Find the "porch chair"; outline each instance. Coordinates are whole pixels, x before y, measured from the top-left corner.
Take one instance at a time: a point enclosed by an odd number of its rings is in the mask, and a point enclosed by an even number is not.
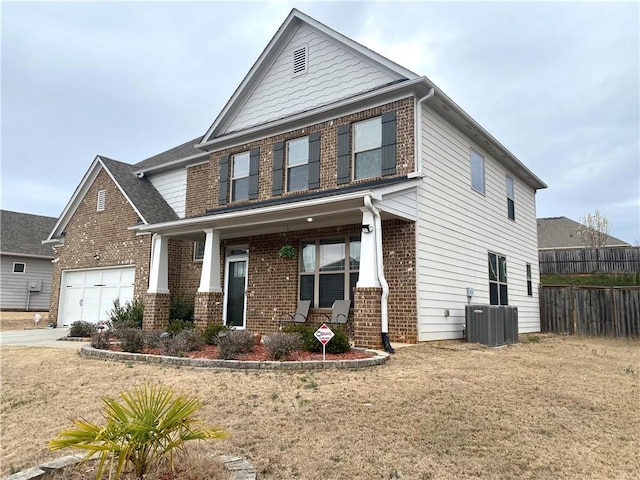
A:
[[[295,324],[304,324],[307,320],[308,314],[311,302],[310,300],[300,300],[298,303],[296,312],[293,314],[285,314],[280,317],[278,324],[278,328],[281,329],[282,325],[290,323]]]
[[[349,311],[351,304],[351,300],[335,300],[332,306],[332,311],[331,316],[324,314],[327,318],[327,323],[338,325],[342,325],[345,331],[350,338],[353,336],[353,325],[348,323]]]

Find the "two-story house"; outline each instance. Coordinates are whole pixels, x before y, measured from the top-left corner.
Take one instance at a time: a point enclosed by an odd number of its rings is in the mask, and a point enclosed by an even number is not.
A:
[[[180,293],[194,297],[197,323],[217,322],[264,333],[275,332],[280,315],[295,311],[298,300],[311,300],[311,319],[321,319],[336,299],[350,299],[355,344],[379,347],[385,335],[398,343],[461,338],[469,289],[473,289],[472,303],[517,305],[521,332],[539,331],[537,243],[535,193],[546,185],[427,78],[417,75],[294,9],[204,135],[133,166],[97,156],[46,241],[58,246],[50,316],[61,325],[80,319],[103,319],[113,299],[144,298],[146,329],[167,325],[171,296]],[[278,253],[284,245],[295,248],[296,258],[281,258]]]

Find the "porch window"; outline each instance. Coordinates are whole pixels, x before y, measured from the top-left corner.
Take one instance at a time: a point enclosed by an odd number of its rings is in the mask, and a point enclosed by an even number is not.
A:
[[[493,253],[489,253],[488,256],[489,278],[489,283],[490,305],[508,305],[506,257]]]
[[[232,183],[232,201],[245,200],[249,200],[249,183],[250,161],[250,152],[247,151],[233,156]]]
[[[194,241],[194,246],[193,257],[194,261],[202,261],[204,258],[205,242],[200,241],[196,241],[195,243]]]
[[[377,117],[372,119],[356,123],[353,126],[354,164],[354,179],[356,180],[375,177],[382,176],[382,124],[381,117]]]
[[[353,299],[353,289],[357,283],[360,259],[360,238],[356,236],[351,237],[303,241],[300,250],[300,267],[299,296],[300,300],[311,300],[314,307],[325,308],[330,308],[335,300]]]

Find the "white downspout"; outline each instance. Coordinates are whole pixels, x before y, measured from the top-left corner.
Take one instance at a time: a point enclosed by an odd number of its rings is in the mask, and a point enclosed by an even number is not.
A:
[[[381,303],[381,334],[388,344],[388,305],[389,287],[384,274],[382,242],[382,230],[380,214],[378,210],[373,206],[370,195],[364,196],[364,204],[368,211],[373,215],[374,221],[374,227],[373,231],[375,238],[376,250],[377,278],[382,288]],[[384,347],[390,349],[390,345]],[[390,352],[393,353],[392,347]]]
[[[416,105],[416,119],[414,127],[414,157],[416,160],[416,170],[407,176],[410,178],[422,177],[422,168],[423,164],[421,139],[422,117],[423,117],[422,110],[422,105],[427,101],[434,96],[435,91],[433,87],[432,87],[427,95],[419,99]]]

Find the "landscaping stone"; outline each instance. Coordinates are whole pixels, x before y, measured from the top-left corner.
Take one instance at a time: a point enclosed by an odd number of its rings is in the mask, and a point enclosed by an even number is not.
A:
[[[16,473],[4,478],[3,480],[30,480],[41,479],[45,476],[47,472],[37,467],[30,468]]]

